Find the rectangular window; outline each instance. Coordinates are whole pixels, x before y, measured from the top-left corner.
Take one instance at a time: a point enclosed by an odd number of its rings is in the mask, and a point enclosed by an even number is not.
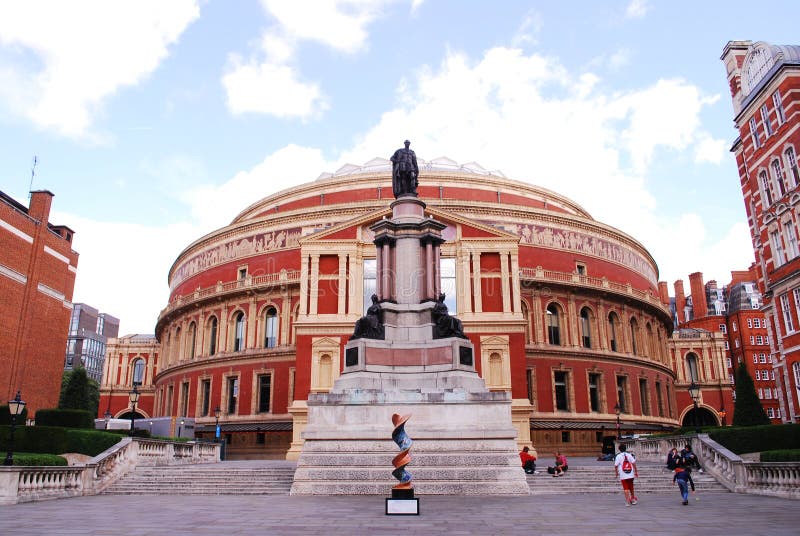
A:
[[[729,341],[725,340],[727,341],[724,341],[724,346],[725,350],[729,350]]]
[[[755,379],[757,380],[761,380],[761,371],[758,369],[756,369],[755,372]]]
[[[758,395],[759,399],[763,399],[764,397],[763,388],[759,388],[758,391]]]
[[[775,374],[774,369],[770,371],[771,380],[774,381],[775,379]]]
[[[760,323],[760,319],[759,318],[755,318],[754,320],[753,318],[753,323],[754,327],[759,328],[761,327]]]
[[[247,268],[246,266],[244,267],[240,267],[238,270],[238,279],[241,281],[247,278]]]
[[[765,136],[768,137],[773,133],[769,117],[767,104],[763,104],[760,110],[762,122],[763,126],[764,126]]]
[[[571,440],[569,431],[562,431],[561,434],[561,439],[562,443],[569,443]]]
[[[782,241],[780,235],[779,231],[774,231],[770,233],[770,234],[773,251],[772,258],[774,264],[776,268],[784,264],[785,260]]]
[[[769,407],[771,408],[767,408],[767,413],[769,418],[774,418],[774,412],[773,408]]]
[[[594,412],[600,412],[599,394],[599,390],[600,374],[590,373],[589,376],[589,392],[590,410]]]
[[[534,378],[533,369],[527,369],[526,372],[527,389],[527,393],[528,399],[530,404],[534,405]]]
[[[656,382],[655,384],[656,390],[657,404],[658,416],[663,417],[664,415],[663,403],[662,386],[661,382]]]
[[[189,383],[184,381],[181,385],[180,404],[179,412],[179,416],[186,416],[187,414],[189,393]]]
[[[792,333],[795,331],[793,323],[789,301],[789,297],[788,293],[780,295],[780,302],[783,319],[786,333]]]
[[[726,358],[726,362],[727,368],[731,368],[732,366],[732,362],[731,358]]]
[[[617,376],[616,380],[617,386],[617,394],[618,402],[620,410],[623,414],[628,412],[626,405],[626,386],[627,378],[623,376]]]
[[[772,391],[768,388],[766,388],[765,391],[764,396],[765,394],[765,399],[772,399],[771,392]]]
[[[776,399],[778,398],[777,388],[772,388],[773,398]]]
[[[239,386],[237,377],[228,377],[227,380],[227,414],[236,414],[237,408],[238,394],[238,390]]]
[[[736,332],[737,330],[737,322],[733,320],[732,327],[733,332]]]
[[[785,121],[785,114],[780,93],[777,89],[774,94],[773,92],[772,99],[773,103],[776,113],[777,122],[778,126],[782,125]]]
[[[737,337],[734,341],[735,343],[735,347],[738,348],[740,347],[740,342],[738,338]]]
[[[763,336],[759,335],[757,336],[756,337],[756,344],[758,345],[762,345],[764,344],[764,340]]]
[[[752,328],[753,327],[752,323],[752,319],[748,318],[747,321],[747,326],[748,328]]]
[[[779,419],[781,418],[781,412],[780,408],[776,408],[775,410],[776,418]]]
[[[787,258],[790,260],[796,258],[800,253],[798,250],[797,236],[792,221],[785,221],[784,224],[784,236],[786,237],[787,247]]]
[[[639,381],[639,385],[642,413],[644,415],[650,415],[650,407],[648,387],[646,379],[640,377]]]
[[[265,413],[270,411],[271,387],[271,374],[258,375],[258,413]]]
[[[721,333],[726,334],[727,334],[727,326],[724,324],[719,324],[719,329]]]
[[[567,380],[568,373],[564,371],[554,371],[554,383],[556,403],[556,410],[569,411],[569,406],[567,388]]]
[[[751,346],[755,344],[755,336],[751,335],[749,338]]]
[[[201,411],[201,416],[208,416],[210,409],[210,402],[211,382],[210,378],[202,381],[201,386],[201,398],[202,402]]]
[[[265,444],[265,433],[257,433],[256,436],[256,444],[263,445]]]
[[[757,127],[757,121],[755,117],[753,117],[748,121],[750,132],[751,138],[755,149],[758,149],[761,145],[761,141],[758,134]]]
[[[586,265],[581,263],[576,263],[576,271],[579,276],[583,276],[587,275]]]

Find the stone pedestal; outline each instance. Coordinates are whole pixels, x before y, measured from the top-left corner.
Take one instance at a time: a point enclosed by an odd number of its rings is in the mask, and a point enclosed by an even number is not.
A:
[[[510,393],[488,391],[476,372],[473,343],[461,337],[434,338],[433,309],[440,290],[439,251],[444,224],[424,216],[425,204],[414,197],[402,197],[392,204],[393,217],[373,224],[378,263],[377,275],[384,339],[359,338],[346,344],[343,370],[330,393],[310,393],[307,402],[307,424],[302,434],[303,442],[291,494],[387,494],[395,483],[391,475],[397,448],[392,441],[392,414],[412,415],[405,428],[413,440],[412,461],[406,468],[412,475],[416,494],[529,494],[529,489],[519,460]]]

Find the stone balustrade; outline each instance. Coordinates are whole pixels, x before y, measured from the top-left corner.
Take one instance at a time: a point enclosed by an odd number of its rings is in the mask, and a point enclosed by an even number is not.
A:
[[[170,465],[192,463],[214,463],[220,461],[220,445],[216,443],[196,442],[175,442],[134,438],[123,438],[120,442],[92,459],[87,464],[68,467],[34,467],[22,466],[0,467],[0,505],[95,494],[101,492],[139,465]]]
[[[747,461],[711,439],[707,434],[642,438],[621,440],[618,444],[626,444],[626,448],[640,460],[666,463],[667,455],[673,447],[680,451],[687,443],[691,445],[704,471],[717,479],[720,483],[733,492],[772,496],[791,499],[800,499],[800,462],[761,462]]]

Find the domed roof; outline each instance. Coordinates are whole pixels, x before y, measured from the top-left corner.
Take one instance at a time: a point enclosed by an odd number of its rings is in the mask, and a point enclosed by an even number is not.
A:
[[[765,82],[771,78],[770,74],[776,71],[782,66],[788,64],[800,65],[800,45],[774,45],[764,42],[756,42],[749,49],[742,66],[742,75],[741,79],[742,93],[746,97],[755,92]]]
[[[476,162],[460,164],[444,155],[429,161],[419,158],[417,159],[420,172],[433,172],[438,171],[467,173],[472,174],[505,178],[504,174],[498,170],[489,171]],[[393,165],[390,160],[380,157],[376,157],[361,165],[345,164],[333,173],[323,172],[316,179],[321,180],[330,178],[361,174],[390,173]]]

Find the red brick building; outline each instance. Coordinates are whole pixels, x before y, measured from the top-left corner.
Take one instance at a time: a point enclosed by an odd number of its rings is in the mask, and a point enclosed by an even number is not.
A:
[[[78,255],[72,248],[73,231],[69,227],[48,223],[53,194],[48,191],[33,191],[31,195],[30,206],[26,207],[0,191],[0,316],[3,320],[0,324],[0,392],[3,402],[13,398],[19,389],[32,418],[38,409],[56,407],[58,403],[71,310]]]
[[[642,433],[674,428],[693,406],[676,384],[676,362],[667,349],[673,327],[667,293],[661,294],[656,263],[644,247],[624,233],[595,220],[578,204],[554,192],[487,172],[475,164],[460,166],[446,158],[421,164],[418,192],[428,214],[446,225],[439,263],[449,311],[458,315],[475,349],[477,369],[490,389],[510,391],[519,444],[532,443],[544,453],[558,448],[570,454],[597,455],[604,436],[614,436],[619,405],[621,433]],[[198,239],[179,254],[169,273],[170,300],[158,318],[155,344],[147,351],[110,351],[99,413],[104,412],[113,386],[111,411],[116,417],[128,409],[123,398],[131,388],[137,356],[159,352],[157,366],[145,357],[140,417],[183,416],[194,419],[199,435],[213,435],[216,407],[230,456],[297,456],[301,448],[308,393],[328,391],[344,366],[344,347],[375,289],[376,251],[370,226],[391,213],[391,165],[377,158],[363,166],[346,166],[317,180],[264,198],[244,210],[227,226]],[[718,421],[720,382],[730,391],[720,354],[714,354],[704,388],[704,410]]]
[[[798,242],[798,204],[800,200],[800,172],[797,161],[800,146],[800,46],[777,46],[762,42],[732,41],[726,45],[721,58],[725,64],[733,102],[734,120],[739,135],[732,148],[737,161],[747,216],[753,242],[759,287],[763,295],[762,309],[766,317],[772,366],[777,384],[782,422],[800,421],[800,246]]]

